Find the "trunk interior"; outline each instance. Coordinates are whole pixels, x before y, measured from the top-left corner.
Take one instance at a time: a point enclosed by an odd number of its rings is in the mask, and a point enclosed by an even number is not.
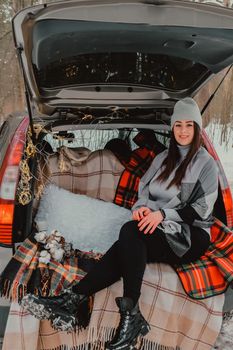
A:
[[[85,113],[73,115],[68,119],[51,122],[47,124],[40,122],[35,124],[36,135],[36,154],[27,160],[33,175],[29,181],[33,192],[33,200],[24,205],[17,203],[15,211],[14,242],[21,242],[32,232],[50,229],[56,229],[72,238],[71,241],[77,243],[79,249],[87,251],[94,248],[98,251],[98,243],[93,247],[77,234],[77,242],[70,236],[69,231],[76,235],[74,223],[66,221],[67,211],[72,211],[75,218],[74,222],[80,214],[90,227],[92,219],[95,226],[95,221],[91,213],[95,207],[93,202],[77,203],[73,196],[84,195],[86,199],[96,199],[108,203],[115,203],[121,207],[129,210],[137,199],[137,190],[139,181],[150,165],[154,157],[169,146],[170,134],[168,123],[170,113],[169,109],[162,108],[156,113],[152,110],[114,110],[109,113],[97,110],[96,113]],[[214,215],[223,222],[227,223],[225,205],[220,184],[219,186],[219,196],[216,202]],[[47,194],[43,194],[44,188],[48,189]],[[80,206],[86,206],[84,210],[80,210]],[[54,195],[49,200],[49,193]],[[99,241],[98,237],[92,241]],[[60,193],[59,188],[65,191]],[[58,197],[54,194],[59,191]],[[125,186],[126,178],[128,182]]]

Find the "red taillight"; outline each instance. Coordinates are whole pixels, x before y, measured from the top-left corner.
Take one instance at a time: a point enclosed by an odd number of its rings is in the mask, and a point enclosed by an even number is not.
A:
[[[5,246],[12,246],[12,229],[14,213],[15,200],[16,188],[18,183],[19,173],[19,164],[21,160],[24,149],[26,134],[28,126],[28,118],[24,118],[24,119],[20,124],[13,137],[8,147],[2,166],[0,170],[0,245]]]

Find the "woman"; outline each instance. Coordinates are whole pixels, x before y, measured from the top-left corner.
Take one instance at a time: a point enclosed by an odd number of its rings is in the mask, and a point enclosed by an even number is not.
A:
[[[218,183],[216,162],[201,145],[201,138],[202,118],[196,102],[190,98],[186,98],[176,103],[171,119],[172,134],[169,149],[159,154],[154,160],[146,173],[141,180],[139,188],[139,198],[132,209],[133,220],[124,224],[120,231],[119,238],[95,266],[70,292],[54,298],[34,298],[31,305],[40,305],[51,319],[58,317],[66,322],[72,320],[71,314],[75,314],[85,299],[89,296],[123,278],[124,296],[115,299],[121,316],[120,322],[115,335],[111,341],[107,343],[106,348],[111,349],[132,349],[139,335],[145,335],[149,330],[149,326],[140,312],[138,304],[144,271],[147,263],[152,262],[164,262],[172,265],[194,261],[204,254],[210,243],[210,228],[213,223],[212,216],[213,206],[217,196]],[[35,308],[30,311],[36,315]]]

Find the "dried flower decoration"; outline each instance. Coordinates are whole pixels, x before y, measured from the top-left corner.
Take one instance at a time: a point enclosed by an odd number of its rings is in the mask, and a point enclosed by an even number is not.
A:
[[[35,234],[35,240],[42,245],[42,250],[40,253],[39,262],[43,263],[48,264],[51,260],[52,259],[56,261],[61,262],[65,256],[70,256],[72,251],[72,244],[65,241],[65,239],[62,235],[58,230],[52,230],[49,236],[46,231],[41,231]]]
[[[61,262],[64,256],[65,251],[61,248],[57,249],[52,252],[51,252],[53,259],[59,262]]]
[[[42,250],[40,253],[39,262],[41,263],[48,264],[50,261],[51,257],[50,253],[46,250]]]
[[[46,231],[41,231],[35,234],[35,240],[40,243],[46,243],[47,235]]]

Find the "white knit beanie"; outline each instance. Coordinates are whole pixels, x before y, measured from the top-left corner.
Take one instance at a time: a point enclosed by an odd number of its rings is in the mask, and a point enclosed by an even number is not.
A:
[[[199,126],[201,130],[202,128],[202,117],[199,108],[197,104],[192,98],[188,97],[185,98],[181,100],[180,100],[175,104],[173,113],[171,117],[171,130],[173,127],[175,122],[177,121],[184,120],[188,120],[196,122]]]

